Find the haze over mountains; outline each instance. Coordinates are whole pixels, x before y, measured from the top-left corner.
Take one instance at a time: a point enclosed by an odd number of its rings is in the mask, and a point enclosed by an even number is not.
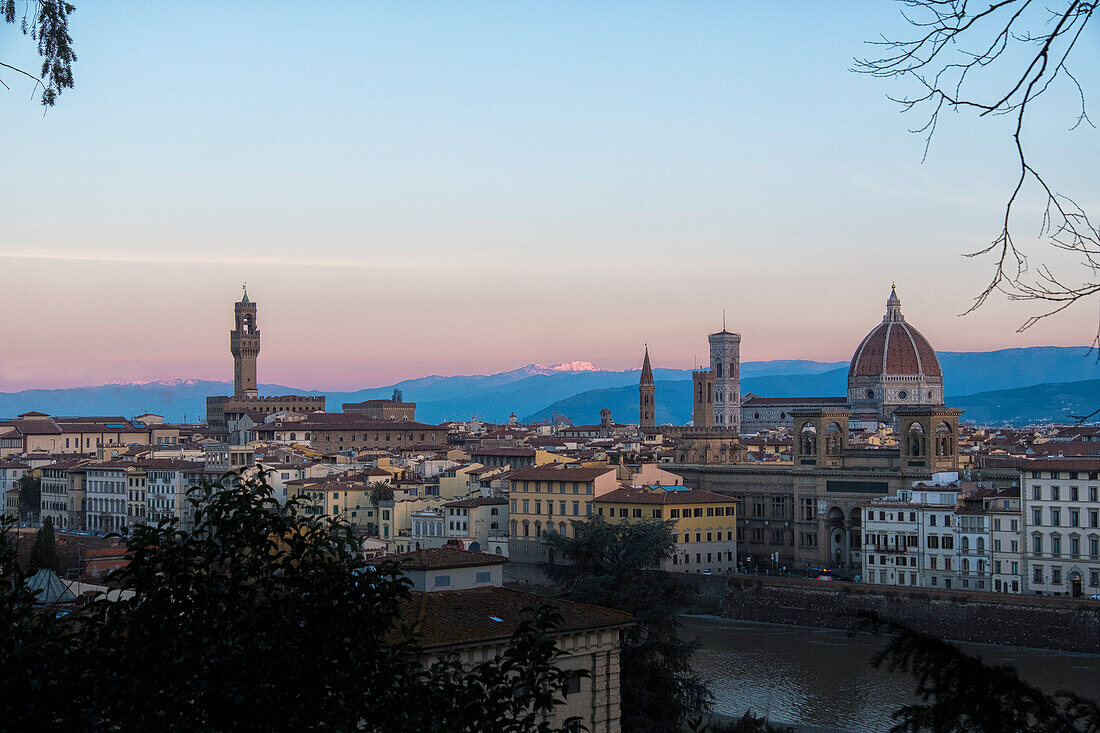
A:
[[[341,403],[390,397],[394,388],[401,389],[405,400],[417,402],[417,419],[429,422],[477,417],[491,421],[505,421],[513,410],[521,420],[546,418],[557,412],[570,416],[576,424],[597,423],[599,410],[607,406],[618,423],[638,421],[637,388],[639,370],[605,371],[588,362],[578,361],[554,365],[530,364],[515,370],[489,375],[429,376],[351,392],[322,392],[272,384],[261,384],[261,394],[326,394],[328,411],[339,411]],[[1069,414],[1087,414],[1100,407],[1100,368],[1095,353],[1084,347],[1036,347],[985,352],[939,352],[949,404],[967,411],[963,418],[989,424],[1066,421]],[[90,415],[119,414],[129,417],[145,412],[161,414],[171,421],[198,421],[203,417],[206,396],[226,394],[232,389],[230,382],[178,378],[145,383],[112,384],[90,387],[0,393],[0,416],[13,416],[33,409],[56,415]],[[742,363],[742,392],[772,397],[845,395],[848,363],[781,360]],[[684,424],[691,418],[691,370],[655,368],[657,423]]]

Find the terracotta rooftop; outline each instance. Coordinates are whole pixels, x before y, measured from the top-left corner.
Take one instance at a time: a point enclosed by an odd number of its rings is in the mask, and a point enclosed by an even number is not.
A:
[[[566,467],[572,464],[548,464],[541,466],[529,467],[512,472],[507,478],[511,480],[583,481],[585,482],[594,480],[616,470],[614,467],[588,468],[578,466],[574,467]]]
[[[719,503],[733,503],[733,498],[712,492],[696,489],[679,491],[653,490],[641,488],[628,488],[624,487],[598,497],[593,501],[605,503],[610,502],[656,504],[664,505],[669,504]]]
[[[490,505],[505,505],[509,502],[503,497],[477,497],[479,498],[452,501],[444,504],[445,507],[460,508],[472,508]]]
[[[419,644],[426,649],[480,643],[509,638],[524,619],[530,618],[531,612],[543,605],[553,605],[563,619],[557,633],[628,626],[633,623],[631,615],[617,610],[545,597],[501,587],[487,587],[478,589],[416,593],[402,605],[402,622],[418,624]]]
[[[413,570],[433,570],[454,568],[475,567],[503,564],[508,560],[501,556],[456,549],[448,547],[435,548],[421,549],[406,553],[396,555],[386,558],[401,564],[404,569]]]

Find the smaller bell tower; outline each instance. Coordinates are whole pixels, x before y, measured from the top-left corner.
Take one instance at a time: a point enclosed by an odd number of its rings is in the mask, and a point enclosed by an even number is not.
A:
[[[639,389],[640,429],[655,428],[655,385],[647,346],[646,344],[643,364],[640,378]]]
[[[230,346],[234,361],[234,396],[254,398],[258,396],[257,379],[257,361],[260,348],[260,332],[257,325],[257,305],[249,299],[245,286],[241,286],[244,291],[242,300],[234,304],[235,320],[235,328],[230,334]]]

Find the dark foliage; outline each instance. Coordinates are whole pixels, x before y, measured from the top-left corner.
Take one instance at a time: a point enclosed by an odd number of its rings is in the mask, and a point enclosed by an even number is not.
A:
[[[40,529],[36,534],[31,550],[29,561],[31,571],[46,569],[58,572],[60,568],[60,562],[55,535],[51,518],[47,516],[43,521]]]
[[[37,513],[40,509],[40,501],[41,479],[37,476],[26,474],[15,483],[19,489],[19,501],[20,511],[28,510]]]
[[[25,586],[26,575],[17,566],[15,544],[9,541],[9,531],[14,521],[14,517],[0,516],[0,629],[4,630],[0,635],[0,721],[4,721],[1,727],[17,728],[19,721],[36,721],[49,714],[43,687],[48,684],[54,671],[52,666],[62,654],[52,617],[39,614],[34,607],[34,596]],[[27,728],[38,727],[37,723],[32,723]]]
[[[919,702],[903,707],[892,715],[897,722],[891,730],[897,733],[915,733],[919,731],[994,733],[1009,731],[1084,733],[1100,730],[1100,705],[1071,692],[1046,693],[1021,679],[1013,666],[987,664],[979,658],[968,655],[949,642],[927,636],[898,623],[886,621],[872,612],[858,614],[855,632],[890,633],[888,644],[871,659],[876,668],[909,673],[916,679]]]
[[[690,664],[696,646],[679,638],[675,608],[688,600],[689,590],[683,578],[656,570],[673,552],[675,544],[673,523],[651,520],[610,524],[598,515],[584,522],[573,522],[574,539],[551,533],[547,542],[566,563],[547,567],[547,574],[564,588],[570,599],[619,609],[634,614],[636,624],[626,635],[621,653],[622,730],[626,733],[651,733],[676,730],[692,716],[708,711],[713,698],[706,685],[695,677]]]
[[[194,490],[189,498],[196,510],[194,531],[181,532],[175,520],[135,528],[127,543],[131,556],[129,565],[111,580],[136,594],[127,601],[99,600],[63,619],[29,615],[19,576],[5,564],[4,575],[16,582],[5,586],[0,620],[12,619],[13,634],[2,642],[4,679],[9,674],[8,655],[14,652],[22,690],[34,689],[33,701],[0,688],[0,710],[6,710],[5,724],[20,729],[43,727],[83,730],[353,730],[401,733],[408,731],[537,731],[576,730],[575,720],[554,728],[541,720],[559,704],[576,673],[558,670],[553,630],[560,619],[551,608],[533,609],[504,654],[467,671],[451,656],[423,667],[413,630],[400,624],[399,609],[409,598],[408,582],[392,564],[367,564],[341,522],[299,517],[295,500],[279,507],[263,478]],[[42,626],[55,645],[35,648]]]
[[[75,6],[67,2],[56,0],[26,0],[21,14],[15,0],[0,0],[0,13],[6,23],[19,23],[22,32],[37,42],[37,50],[42,59],[41,76],[37,77],[23,70],[1,62],[0,66],[33,79],[37,86],[42,86],[41,103],[46,107],[52,106],[65,88],[74,88],[72,65],[77,59],[68,28],[68,16],[75,10]],[[0,84],[7,86],[1,79]]]

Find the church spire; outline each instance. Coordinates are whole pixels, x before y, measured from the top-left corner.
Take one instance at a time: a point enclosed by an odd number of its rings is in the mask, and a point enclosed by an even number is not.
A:
[[[646,344],[642,370],[639,383],[639,425],[642,430],[655,428],[655,387],[648,349],[648,344]]]

